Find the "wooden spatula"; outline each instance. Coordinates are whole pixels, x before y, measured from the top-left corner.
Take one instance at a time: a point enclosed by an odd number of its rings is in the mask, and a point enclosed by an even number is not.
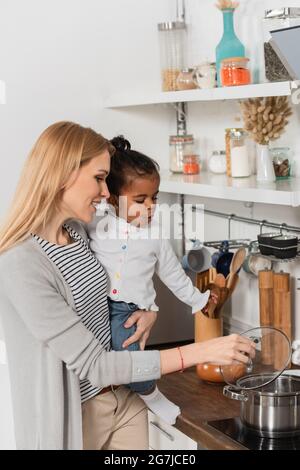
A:
[[[230,271],[226,279],[226,287],[230,290],[234,284],[236,282],[237,282],[235,277],[237,273],[243,264],[246,257],[246,249],[243,247],[237,250],[234,255],[232,259],[230,267]]]

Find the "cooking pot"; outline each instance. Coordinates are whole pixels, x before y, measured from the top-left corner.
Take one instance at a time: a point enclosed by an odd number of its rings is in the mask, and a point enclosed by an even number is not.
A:
[[[292,375],[281,375],[290,362],[291,356],[291,345],[287,336],[280,330],[273,328],[263,327],[250,330],[242,334],[256,343],[256,355],[254,359],[249,359],[248,366],[244,366],[244,376],[235,379],[230,370],[230,366],[219,367],[226,383],[230,384],[223,388],[224,396],[240,401],[241,406],[240,413],[241,421],[248,429],[262,437],[275,438],[300,435],[300,378]],[[276,363],[276,369],[269,356],[267,363],[263,351],[265,347],[274,351],[271,357],[275,358],[275,348],[278,356],[278,350],[281,350],[281,364]]]

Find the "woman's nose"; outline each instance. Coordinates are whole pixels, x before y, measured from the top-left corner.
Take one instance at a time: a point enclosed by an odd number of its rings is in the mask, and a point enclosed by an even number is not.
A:
[[[110,197],[110,193],[108,189],[108,187],[106,183],[107,182],[104,182],[101,189],[101,197],[108,199]]]

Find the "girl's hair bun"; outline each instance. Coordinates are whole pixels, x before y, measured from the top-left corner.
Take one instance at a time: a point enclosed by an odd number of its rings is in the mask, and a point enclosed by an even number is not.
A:
[[[129,141],[124,138],[125,137],[121,135],[114,138],[110,141],[113,146],[115,147],[116,151],[125,152],[130,150],[131,149],[131,145]]]

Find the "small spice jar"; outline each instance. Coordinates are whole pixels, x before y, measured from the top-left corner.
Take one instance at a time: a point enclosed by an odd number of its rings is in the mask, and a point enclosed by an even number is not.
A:
[[[177,90],[187,90],[199,88],[198,87],[196,80],[196,74],[194,69],[192,68],[185,68],[183,69],[182,69],[178,76],[177,81]]]
[[[280,147],[276,148],[270,149],[271,157],[272,155],[274,169],[276,178],[278,180],[286,179],[290,177],[291,168],[290,159],[290,149],[287,147]]]
[[[199,156],[197,155],[185,155],[183,159],[183,173],[187,175],[192,175],[199,174],[200,172],[200,165]]]
[[[217,64],[213,63],[206,62],[199,65],[195,68],[197,83],[199,88],[202,89],[208,89],[215,88],[217,85],[217,79],[216,81],[217,74],[216,69],[216,65]]]
[[[217,174],[222,174],[226,173],[226,152],[224,151],[216,151],[218,150],[214,151],[209,159],[208,163],[208,167],[211,172]]]
[[[237,57],[233,58],[229,58],[225,59],[221,62],[221,82],[223,87],[230,86],[234,86],[247,85],[251,83],[251,74],[248,65],[249,59],[244,57]]]
[[[183,173],[183,160],[185,155],[194,155],[194,139],[193,135],[173,135],[175,136],[170,136],[169,140],[170,154],[170,171],[174,173]]]

